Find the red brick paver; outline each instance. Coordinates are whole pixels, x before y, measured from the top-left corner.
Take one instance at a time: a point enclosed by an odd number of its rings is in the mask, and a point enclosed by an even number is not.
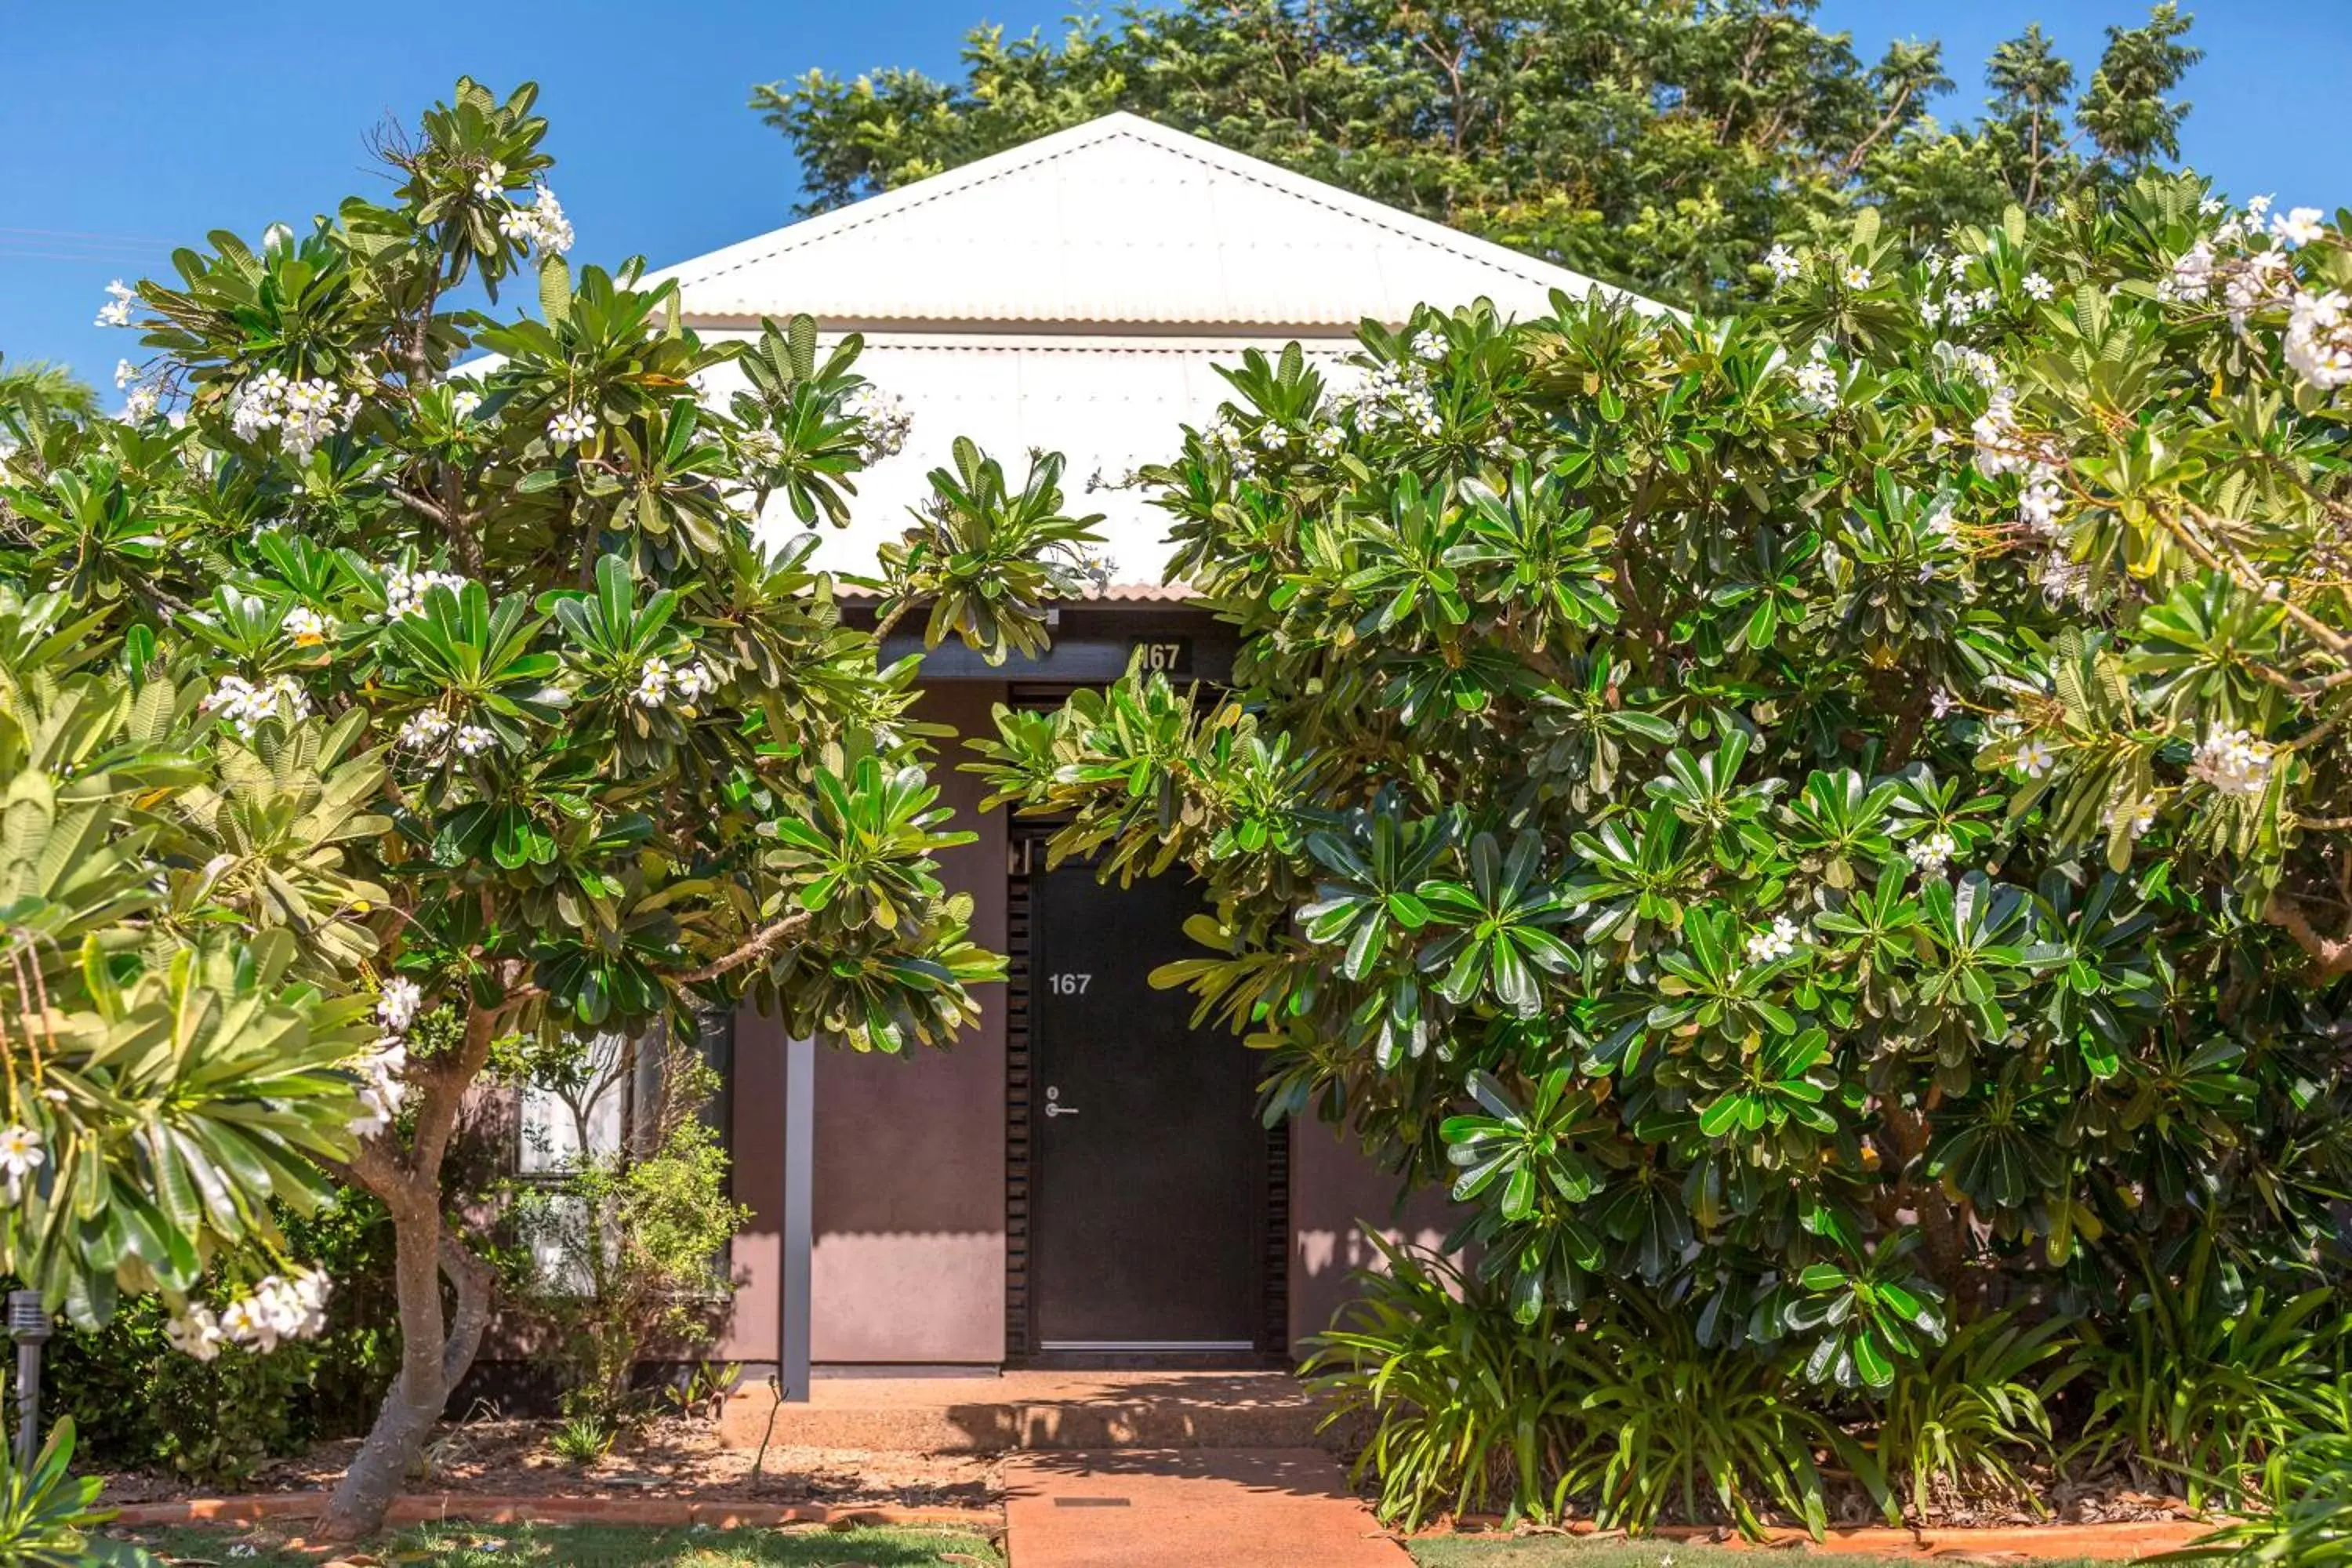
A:
[[[1319,1449],[1183,1449],[1021,1453],[1007,1462],[1006,1479],[1007,1546],[1013,1568],[1235,1568],[1264,1563],[1280,1568],[1409,1568],[1409,1558],[1350,1492],[1338,1460]]]

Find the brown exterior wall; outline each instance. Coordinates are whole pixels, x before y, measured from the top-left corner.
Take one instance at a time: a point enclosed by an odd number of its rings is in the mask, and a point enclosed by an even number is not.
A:
[[[1288,1322],[1293,1352],[1303,1354],[1301,1341],[1328,1328],[1341,1305],[1356,1294],[1352,1275],[1379,1264],[1380,1255],[1366,1238],[1366,1226],[1389,1238],[1435,1248],[1462,1215],[1439,1188],[1422,1190],[1399,1205],[1397,1178],[1379,1169],[1353,1140],[1312,1119],[1293,1119],[1290,1147],[1292,1247],[1288,1287]]]
[[[822,1049],[816,1057],[811,1355],[815,1363],[994,1363],[1003,1357],[1004,1242],[1004,1036],[1001,984],[978,988],[982,1019],[950,1049],[899,1058]],[[775,1025],[746,1016],[739,1026],[735,1121],[738,1198],[764,1212],[734,1244],[740,1293],[721,1356],[752,1363],[774,1360],[777,1240],[772,1218],[780,1180],[782,1037]],[[958,742],[942,742],[931,773],[960,828],[978,833],[976,841],[941,854],[946,886],[973,896],[972,940],[993,952],[1004,951],[1007,867],[1004,816],[977,810],[984,791],[978,779],[954,771],[964,756]],[[971,736],[990,731],[989,706],[1003,695],[998,683],[949,682],[927,689],[914,716]]]
[[[1004,1030],[1001,985],[981,987],[982,1021],[950,1049],[903,1058],[820,1050],[816,1068],[811,1353],[816,1363],[999,1363],[1004,1355]],[[1454,1223],[1441,1193],[1421,1193],[1399,1210],[1395,1181],[1326,1125],[1304,1120],[1292,1127],[1288,1325],[1292,1344],[1324,1329],[1353,1290],[1350,1276],[1378,1260],[1360,1226],[1433,1247]],[[734,1244],[735,1307],[718,1356],[770,1364],[776,1354],[783,1035],[779,1024],[746,1012],[738,1022],[734,1106],[736,1194],[756,1215]],[[955,772],[961,747],[943,742],[932,777],[975,842],[943,854],[943,880],[974,898],[973,939],[996,952],[1006,944],[1006,816],[978,812],[979,781]],[[1004,694],[1001,683],[950,681],[930,687],[915,712],[968,736],[990,730],[989,707]]]

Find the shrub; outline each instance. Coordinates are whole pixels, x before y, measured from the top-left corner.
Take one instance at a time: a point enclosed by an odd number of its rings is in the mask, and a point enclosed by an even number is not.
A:
[[[2201,1234],[2184,1246],[2169,1267],[2147,1254],[2140,1260],[2141,1285],[2117,1321],[2088,1323],[2077,1361],[2097,1395],[2076,1453],[2095,1463],[2121,1454],[2159,1472],[2198,1507],[2216,1494],[2232,1503],[2250,1496],[2267,1459],[2339,1416],[2319,1394],[2334,1384],[2352,1322],[2336,1290],[2315,1288],[2280,1298],[2276,1284],[2247,1283],[2217,1252],[2211,1237]]]
[[[2056,1318],[2030,1325],[2005,1310],[1957,1329],[1948,1342],[1917,1367],[1900,1370],[1880,1402],[1873,1447],[1880,1468],[1889,1482],[1889,1523],[1900,1523],[1900,1501],[1906,1492],[1916,1522],[1927,1522],[1937,1486],[1989,1485],[2041,1510],[2029,1481],[2017,1467],[2021,1458],[2050,1457],[2053,1435],[2049,1404],[2059,1390],[2084,1369],[2081,1361],[2069,1358],[2074,1325]]]
[[[220,1485],[247,1479],[264,1460],[298,1452],[310,1441],[363,1432],[397,1364],[397,1341],[384,1325],[381,1302],[390,1289],[389,1230],[380,1205],[363,1194],[349,1194],[307,1218],[285,1220],[290,1244],[339,1280],[324,1331],[312,1340],[286,1342],[267,1354],[229,1347],[207,1363],[174,1351],[165,1333],[169,1311],[154,1298],[137,1299],[98,1330],[67,1330],[52,1342],[45,1367],[48,1409],[77,1423],[84,1461],[123,1467],[162,1466],[192,1480]]]
[[[1361,1276],[1362,1293],[1315,1344],[1303,1371],[1332,1408],[1325,1425],[1363,1418],[1370,1424],[1354,1469],[1376,1474],[1380,1516],[1411,1530],[1444,1509],[1458,1512],[1499,1502],[1507,1511],[1543,1519],[1558,1513],[1558,1500],[1548,1494],[1550,1479],[1562,1475],[1582,1428],[1574,1413],[1591,1370],[1580,1338],[1548,1313],[1532,1324],[1518,1324],[1486,1280],[1466,1276],[1441,1257],[1386,1241],[1368,1229],[1387,1267]]]
[[[510,1189],[515,1229],[522,1241],[509,1285],[520,1309],[545,1327],[540,1355],[556,1373],[566,1415],[604,1431],[646,1411],[633,1382],[639,1364],[656,1352],[677,1358],[712,1340],[714,1310],[733,1287],[723,1265],[730,1238],[750,1220],[750,1210],[730,1201],[726,1152],[700,1112],[717,1089],[717,1077],[686,1044],[667,1047],[649,1103],[639,1109],[635,1135],[623,1151],[581,1158],[554,1180],[518,1183]],[[601,1075],[570,1089],[583,1127],[604,1081]]]

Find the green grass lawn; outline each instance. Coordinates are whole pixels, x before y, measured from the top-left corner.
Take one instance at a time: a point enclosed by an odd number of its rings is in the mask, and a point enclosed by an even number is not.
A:
[[[862,1528],[836,1531],[815,1527],[741,1530],[506,1526],[447,1523],[401,1531],[369,1550],[374,1562],[426,1568],[514,1568],[518,1564],[562,1565],[565,1568],[1002,1568],[1003,1557],[982,1536],[950,1530]],[[141,1542],[168,1563],[243,1568],[320,1568],[320,1556],[278,1549],[286,1532],[189,1528],[137,1533]]]
[[[1744,1552],[1717,1545],[1658,1541],[1596,1540],[1561,1536],[1483,1537],[1474,1536],[1433,1537],[1408,1542],[1418,1568],[1761,1568],[1767,1564],[1784,1561],[1808,1568],[1885,1568],[1891,1559],[1858,1555]],[[2053,1562],[2034,1568],[2116,1568],[2115,1564],[2093,1564],[2086,1562]]]

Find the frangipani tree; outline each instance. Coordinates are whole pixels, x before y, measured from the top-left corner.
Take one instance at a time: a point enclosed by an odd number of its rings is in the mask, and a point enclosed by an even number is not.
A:
[[[1052,853],[1099,849],[1118,875],[1195,874],[1211,905],[1192,927],[1206,953],[1160,972],[1266,1053],[1268,1115],[1315,1109],[1474,1207],[1465,1230],[1526,1321],[1627,1292],[1689,1316],[1703,1343],[1765,1354],[1815,1383],[1880,1389],[1966,1313],[2025,1294],[2108,1313],[2200,1233],[2248,1268],[2306,1269],[2333,1236],[2326,1206],[2346,1173],[2340,973],[2351,964],[2342,717],[2352,684],[2344,587],[2352,250],[2311,211],[2225,213],[2195,179],[2146,177],[2116,202],[1954,232],[1943,256],[1903,257],[1874,222],[1765,258],[1781,287],[1763,319],[1680,323],[1591,301],[1513,326],[1482,305],[1364,333],[1358,386],[1338,394],[1296,353],[1243,356],[1223,414],[1149,478],[1181,542],[1172,571],[1241,632],[1232,692],[1185,691],[1143,673],[1049,713],[1004,713],[978,768],[1021,810],[1067,814]]]
[[[852,629],[800,523],[846,517],[857,469],[904,437],[905,416],[856,376],[854,337],[820,356],[813,322],[772,323],[752,342],[709,342],[681,326],[675,287],[642,288],[640,265],[575,272],[529,87],[501,100],[468,80],[410,137],[381,141],[397,190],[250,246],[226,233],[174,256],[177,279],[122,289],[105,309],[152,349],[127,418],[11,471],[0,571],[71,607],[75,636],[145,682],[169,668],[203,715],[194,735],[264,802],[207,796],[187,814],[238,844],[229,864],[197,869],[241,894],[221,933],[249,952],[247,991],[298,973],[316,988],[299,1064],[341,1065],[336,1118],[297,1148],[385,1203],[395,1232],[404,1360],[377,1426],[336,1497],[327,1528],[339,1536],[372,1530],[478,1345],[490,1307],[490,1274],[444,1204],[442,1171],[475,1087],[498,1060],[751,996],[802,1033],[890,1052],[945,1041],[974,1013],[968,986],[1002,972],[935,877],[937,850],[959,841],[923,773],[910,660],[879,666],[877,634]],[[1062,516],[1055,466],[1042,464],[1021,489],[1000,482],[944,498],[918,531],[952,521],[974,543],[960,552],[912,550],[881,581],[884,627],[919,599],[986,604],[988,622],[955,613],[934,634],[970,633],[994,657],[1041,637],[1044,595],[1073,589],[1086,522]],[[506,320],[457,301],[535,278],[538,314]],[[283,797],[291,773],[336,766],[317,806]],[[722,409],[702,395],[711,372],[737,362],[747,383]],[[201,1349],[222,1323],[187,1314],[180,1332]]]

